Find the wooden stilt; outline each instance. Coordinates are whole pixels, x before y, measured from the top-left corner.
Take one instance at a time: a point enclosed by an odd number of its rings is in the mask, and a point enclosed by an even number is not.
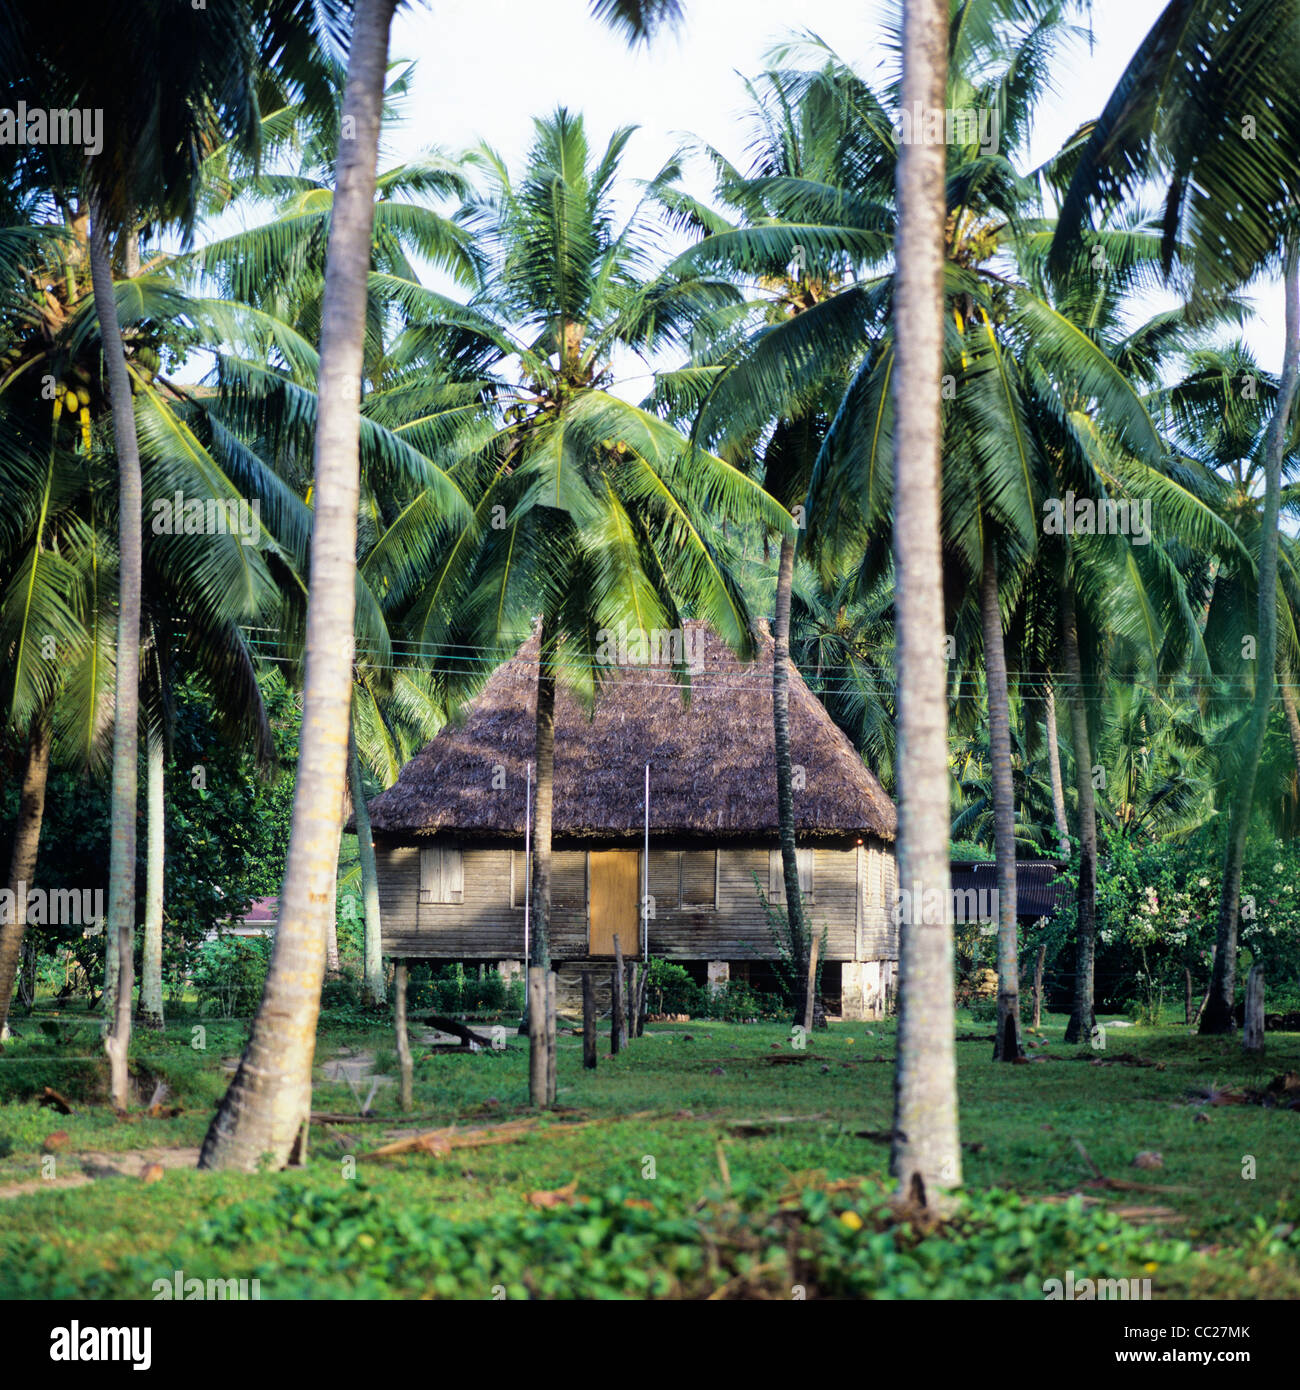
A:
[[[623,1045],[624,1033],[624,980],[623,959],[618,935],[614,935],[613,940],[615,960],[612,973],[613,991],[611,1029],[611,1055],[617,1055]]]
[[[544,967],[530,966],[527,973],[527,995],[530,1057],[529,1062],[529,1099],[531,1105],[541,1107],[548,1103],[549,1085],[549,1052],[546,1032],[547,1018],[546,977],[549,972]]]
[[[396,1045],[399,1063],[400,1097],[399,1103],[403,1113],[412,1110],[413,1064],[408,1032],[407,1015],[408,963],[403,959],[396,963],[393,980]]]
[[[594,981],[590,972],[584,970],[582,977],[583,1017],[583,1053],[584,1069],[597,1069],[597,1056],[596,1011]]]

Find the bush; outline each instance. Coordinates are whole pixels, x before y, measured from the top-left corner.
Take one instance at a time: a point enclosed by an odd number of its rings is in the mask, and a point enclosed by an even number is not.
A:
[[[1205,828],[1183,839],[1149,843],[1103,834],[1097,878],[1096,1006],[1099,1011],[1128,1012],[1149,1022],[1181,1011],[1186,970],[1190,968],[1197,997],[1208,982],[1222,880],[1222,849],[1216,828]],[[1264,961],[1271,1000],[1300,987],[1300,895],[1295,886],[1300,876],[1300,840],[1283,841],[1259,834],[1248,843],[1241,888],[1240,948],[1248,955],[1237,970],[1240,988],[1254,959]],[[1051,923],[1051,944],[1065,946],[1055,962],[1066,972],[1072,972],[1078,849],[1063,876],[1071,887]],[[1052,1005],[1069,1005],[1060,989]]]
[[[350,1015],[366,1009],[362,999],[359,979],[349,971],[345,969],[332,978],[327,978],[323,984],[321,998],[321,1011],[337,1019],[342,1015]]]
[[[52,1243],[43,1233],[12,1242],[0,1289],[8,1298],[90,1299],[148,1290],[162,1268],[224,1275],[245,1266],[249,1248],[267,1249],[259,1275],[282,1298],[322,1297],[483,1299],[499,1284],[511,1300],[701,1298],[726,1290],[733,1297],[788,1298],[792,1285],[806,1286],[810,1296],[855,1299],[1044,1299],[1045,1278],[1083,1269],[1090,1278],[1139,1277],[1159,1268],[1164,1280],[1207,1262],[1185,1239],[1127,1223],[1111,1211],[1086,1206],[1078,1196],[1060,1204],[1037,1203],[1003,1192],[970,1193],[954,1220],[932,1232],[902,1221],[880,1185],[864,1180],[854,1191],[806,1185],[797,1200],[774,1210],[769,1192],[746,1187],[683,1212],[666,1192],[615,1186],[546,1211],[511,1205],[478,1217],[458,1218],[427,1202],[411,1201],[395,1212],[392,1202],[360,1181],[317,1189],[299,1181],[218,1206],[159,1255],[120,1251],[92,1262],[71,1242]],[[1285,1223],[1260,1222],[1251,1253],[1288,1255]]]
[[[652,957],[648,966],[646,991],[647,1011],[652,1014],[693,1014],[697,1009],[700,991],[685,968],[672,962]]]
[[[210,1006],[224,1017],[247,1016],[254,1013],[261,999],[270,962],[272,940],[269,936],[241,937],[224,935],[201,946],[191,978],[201,1009]]]
[[[756,990],[744,981],[729,981],[717,988],[698,990],[700,997],[696,1010],[697,1016],[729,1022],[743,1022],[759,1019],[783,1019],[788,1015],[789,1007],[781,997]]]
[[[516,979],[508,986],[498,970],[488,969],[480,981],[476,972],[467,972],[462,962],[454,962],[441,966],[417,966],[412,969],[408,984],[408,1000],[411,1008],[431,1010],[445,1015],[464,1014],[497,1016],[503,1014],[522,1013],[524,1005],[524,983]]]

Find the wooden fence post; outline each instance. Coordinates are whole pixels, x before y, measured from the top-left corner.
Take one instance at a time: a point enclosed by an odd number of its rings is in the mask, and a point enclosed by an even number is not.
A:
[[[582,976],[583,1024],[583,1063],[585,1069],[595,1069],[597,1065],[596,1011],[594,981],[591,972],[584,970]]]
[[[646,1011],[647,990],[648,982],[648,964],[642,967],[636,1009],[636,1036],[643,1036]]]
[[[553,1106],[557,1096],[557,1039],[558,1035],[557,1020],[557,978],[555,972],[548,969],[545,973],[547,1060],[547,1104]]]
[[[547,1024],[546,976],[549,972],[543,967],[529,965],[527,975],[528,1032],[530,1052],[529,1067],[529,1099],[532,1106],[546,1106],[549,1090],[549,1051],[546,1033]]]
[[[1264,971],[1262,963],[1256,962],[1249,972],[1246,986],[1243,1049],[1250,1052],[1262,1052],[1264,1045],[1265,1022],[1264,1013]]]
[[[615,961],[612,973],[612,985],[613,989],[611,1027],[611,1055],[617,1055],[623,1045],[624,1029],[624,979],[623,960],[619,938],[616,933],[613,938]]]
[[[1199,1023],[1200,1018],[1206,1007],[1213,989],[1214,967],[1217,954],[1217,945],[1211,945],[1209,955],[1210,979],[1203,997],[1191,1021],[1191,1030],[1195,1030]]]
[[[409,1112],[412,1108],[413,1065],[408,1033],[407,1008],[408,964],[404,958],[396,963],[393,978],[396,1043],[400,1075],[400,1107],[403,1112]]]
[[[638,963],[634,961],[629,965],[629,984],[627,996],[628,1005],[627,1028],[627,1035],[630,1040],[638,1037],[637,1026],[638,1019],[637,1010],[640,971]]]
[[[1043,995],[1043,978],[1047,948],[1045,943],[1039,945],[1035,962],[1033,989],[1033,1010],[1031,1027],[1035,1030],[1041,1029],[1041,1022]]]

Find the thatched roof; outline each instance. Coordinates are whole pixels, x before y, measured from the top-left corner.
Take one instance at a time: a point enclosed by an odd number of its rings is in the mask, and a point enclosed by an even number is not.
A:
[[[774,643],[762,631],[758,660],[746,665],[710,630],[691,623],[689,641],[703,633],[703,660],[691,675],[689,704],[666,666],[625,666],[599,691],[593,712],[561,687],[557,693],[553,834],[558,839],[628,841],[643,833],[643,766],[651,763],[651,835],[709,840],[776,837],[777,813],[771,674]],[[396,784],[369,803],[373,832],[400,837],[452,833],[514,839],[524,834],[526,766],[534,760],[538,645],[536,635],[491,677],[459,723],[448,726],[404,767]],[[896,807],[792,666],[790,696],[792,762],[804,770],[805,786],[795,791],[797,832],[806,838],[872,835],[892,840],[896,829]],[[504,769],[504,788],[493,789],[494,768]]]

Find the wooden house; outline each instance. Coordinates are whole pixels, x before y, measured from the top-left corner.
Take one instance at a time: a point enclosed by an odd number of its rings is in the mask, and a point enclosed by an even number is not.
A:
[[[777,951],[758,888],[784,902],[778,841],[770,635],[762,631],[757,661],[746,665],[711,631],[692,623],[684,638],[693,661],[687,693],[666,664],[619,665],[590,708],[560,687],[556,704],[550,949],[563,995],[571,995],[582,967],[609,963],[615,934],[629,959],[642,956],[644,929],[650,955],[683,963],[702,984],[740,976],[758,981]],[[379,874],[385,955],[439,961],[497,962],[507,978],[518,972],[525,955],[525,813],[527,774],[534,758],[537,645],[535,637],[493,674],[461,720],[445,729],[403,768],[396,784],[369,803]],[[896,807],[793,667],[790,673],[790,721],[800,873],[812,928],[827,931],[823,988],[830,1010],[853,1019],[880,1017],[894,988],[898,936],[886,907],[895,894]],[[649,768],[648,914],[642,914],[646,763]]]

